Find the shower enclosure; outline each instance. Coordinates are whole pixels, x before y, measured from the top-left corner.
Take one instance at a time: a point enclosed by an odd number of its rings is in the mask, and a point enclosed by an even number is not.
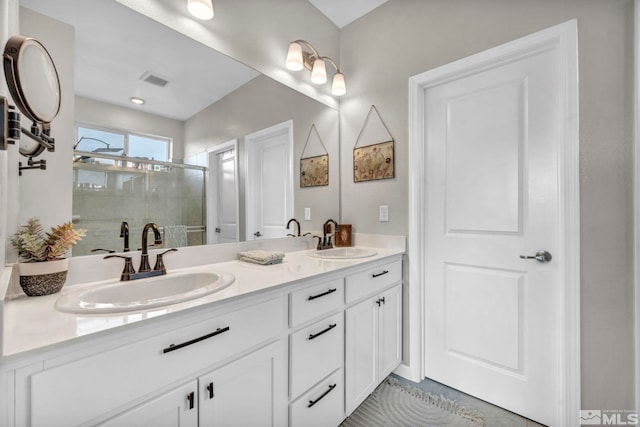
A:
[[[100,249],[122,252],[124,240],[120,235],[122,221],[127,221],[129,229],[130,250],[140,249],[141,231],[146,223],[153,222],[159,226],[163,234],[164,248],[206,244],[205,184],[206,172],[205,167],[114,155],[104,152],[74,151],[73,170],[73,221],[75,228],[87,229],[87,235],[73,249],[73,256],[92,254]]]

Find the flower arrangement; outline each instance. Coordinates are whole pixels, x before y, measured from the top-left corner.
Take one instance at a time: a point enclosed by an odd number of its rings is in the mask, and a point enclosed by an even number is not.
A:
[[[80,229],[75,229],[72,223],[68,222],[58,226],[52,227],[50,232],[46,233],[44,232],[38,218],[32,218],[27,221],[26,225],[20,227],[19,231],[14,234],[10,241],[14,248],[16,248],[21,259],[27,262],[42,262],[58,260],[62,258],[69,249],[86,235],[86,230]]]

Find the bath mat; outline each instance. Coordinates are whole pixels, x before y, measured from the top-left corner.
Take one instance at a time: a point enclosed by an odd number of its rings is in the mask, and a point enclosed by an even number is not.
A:
[[[409,385],[402,384],[393,377],[389,377],[342,423],[340,427],[429,427],[434,426],[475,427],[484,425],[482,415],[476,411],[470,410],[443,396],[436,396]]]

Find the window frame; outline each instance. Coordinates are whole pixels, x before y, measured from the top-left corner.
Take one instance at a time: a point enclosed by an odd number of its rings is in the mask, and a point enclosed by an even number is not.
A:
[[[101,125],[80,121],[76,121],[74,128],[75,143],[77,143],[79,136],[79,128],[82,128],[122,135],[124,138],[124,153],[128,155],[122,157],[128,157],[130,152],[130,136],[134,136],[158,140],[162,141],[166,141],[167,145],[166,150],[167,160],[163,160],[153,159],[153,160],[171,163],[172,162],[173,156],[173,138],[166,136],[158,135],[126,129]]]

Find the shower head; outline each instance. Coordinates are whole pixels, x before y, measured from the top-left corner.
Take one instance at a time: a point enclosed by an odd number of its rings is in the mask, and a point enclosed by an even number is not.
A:
[[[105,145],[107,147],[100,147],[93,150],[90,152],[99,153],[114,153],[122,151],[124,151],[124,148],[111,148],[109,143],[106,142],[96,138],[90,137],[82,136],[77,142],[74,147],[74,150],[78,147],[81,141],[86,140],[91,140],[99,142]]]

